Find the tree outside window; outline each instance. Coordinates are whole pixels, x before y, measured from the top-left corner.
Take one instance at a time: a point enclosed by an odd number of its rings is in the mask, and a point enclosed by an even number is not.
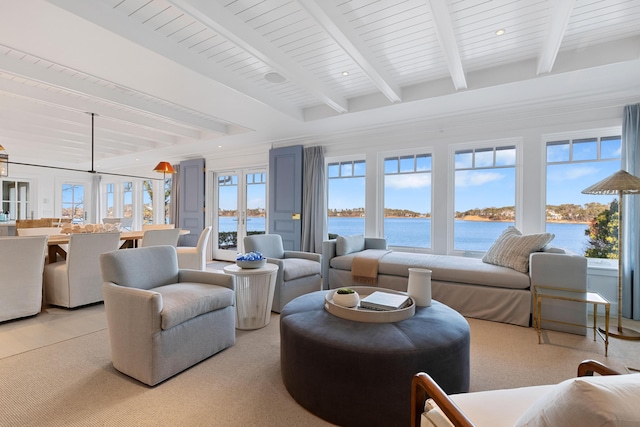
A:
[[[63,218],[71,218],[72,223],[80,224],[84,222],[85,211],[84,202],[84,185],[68,184],[62,184],[62,209],[61,213]]]
[[[565,248],[582,255],[595,258],[617,258],[618,199],[614,196],[590,195],[580,193],[583,189],[603,179],[619,170],[621,166],[621,136],[616,135],[576,139],[562,139],[546,142],[547,170],[547,182],[546,225],[547,231],[555,234],[553,245]]]

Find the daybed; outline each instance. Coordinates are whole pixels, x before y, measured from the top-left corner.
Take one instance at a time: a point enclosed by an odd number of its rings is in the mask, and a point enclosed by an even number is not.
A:
[[[564,287],[586,291],[587,259],[555,247],[525,255],[526,265],[513,265],[527,272],[485,262],[481,259],[468,257],[387,251],[386,239],[357,236],[340,236],[336,239],[323,242],[322,266],[323,288],[328,289],[364,285],[353,279],[351,269],[355,257],[376,251],[381,256],[378,260],[376,283],[366,285],[403,291],[407,290],[409,268],[424,268],[432,271],[432,298],[441,302],[460,312],[464,316],[525,326],[529,326],[532,312],[532,286],[537,285]],[[544,310],[545,318],[586,325],[586,305],[560,301],[545,301]],[[543,324],[543,327],[585,335],[587,329],[558,324]],[[502,235],[520,235],[512,226]]]
[[[581,363],[578,368],[578,379],[574,378],[555,384],[447,395],[429,375],[423,372],[415,375],[412,382],[412,427],[477,427],[572,426],[600,426],[637,425],[640,421],[640,412],[637,408],[637,402],[640,397],[640,374],[621,375],[597,361],[589,360]],[[595,372],[601,376],[594,376]]]

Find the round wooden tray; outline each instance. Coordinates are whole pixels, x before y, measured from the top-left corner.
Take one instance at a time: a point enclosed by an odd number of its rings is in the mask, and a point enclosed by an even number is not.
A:
[[[333,315],[349,320],[370,323],[388,323],[395,322],[407,319],[411,317],[415,314],[415,301],[411,297],[411,304],[407,307],[398,310],[382,311],[368,310],[357,307],[349,308],[338,305],[333,302],[333,296],[337,290],[337,288],[326,293],[324,308]],[[396,294],[406,295],[406,293],[389,289],[374,287],[349,287],[358,293],[361,299],[376,291],[381,291]]]

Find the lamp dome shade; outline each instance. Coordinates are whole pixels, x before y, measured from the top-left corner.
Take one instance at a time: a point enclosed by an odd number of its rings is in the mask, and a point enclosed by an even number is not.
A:
[[[581,191],[584,194],[611,195],[633,193],[640,193],[640,178],[630,174],[623,170],[621,170]]]

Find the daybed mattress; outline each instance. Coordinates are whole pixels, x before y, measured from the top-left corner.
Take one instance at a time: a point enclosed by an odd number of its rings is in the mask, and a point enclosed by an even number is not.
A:
[[[476,285],[514,289],[528,289],[530,285],[529,275],[508,268],[485,263],[481,259],[446,255],[421,254],[397,252],[389,252],[379,260],[378,271],[380,275],[408,277],[408,268],[425,268],[432,271],[432,280],[447,282],[466,283]],[[351,271],[351,265],[356,253],[332,258],[330,262],[331,268],[339,270]]]

